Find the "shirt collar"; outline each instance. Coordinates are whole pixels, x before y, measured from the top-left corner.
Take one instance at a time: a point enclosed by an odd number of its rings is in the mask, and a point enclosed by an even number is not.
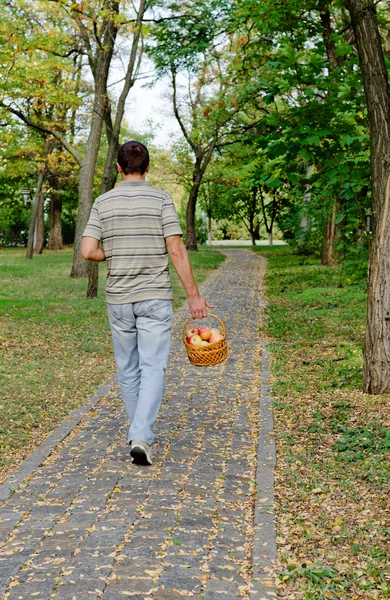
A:
[[[150,187],[150,184],[145,180],[136,180],[132,181],[128,180],[123,180],[119,182],[118,181],[117,187],[120,186],[140,186],[145,185]]]

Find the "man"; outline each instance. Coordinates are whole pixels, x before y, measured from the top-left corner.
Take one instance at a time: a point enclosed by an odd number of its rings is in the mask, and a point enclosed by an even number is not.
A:
[[[168,358],[172,319],[172,295],[168,265],[168,253],[186,292],[190,311],[194,319],[206,317],[206,307],[212,307],[199,292],[192,273],[187,251],[181,238],[182,233],[172,199],[170,195],[149,185],[144,178],[149,168],[149,153],[144,145],[136,141],[129,141],[121,146],[118,152],[118,170],[123,180],[112,190],[98,197],[93,205],[88,223],[83,235],[81,253],[84,259],[100,262],[107,260],[106,298],[121,391],[130,422],[128,441],[133,462],[145,465],[152,464],[150,446],[155,438],[152,428],[158,414],[165,388],[165,374]]]

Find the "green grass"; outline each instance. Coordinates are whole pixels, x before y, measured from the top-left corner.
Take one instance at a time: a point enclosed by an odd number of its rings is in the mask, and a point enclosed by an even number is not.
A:
[[[278,462],[276,472],[276,493],[278,518],[280,589],[280,598],[382,599],[390,597],[390,574],[386,555],[390,538],[390,524],[386,510],[390,489],[390,421],[389,396],[369,396],[363,393],[362,356],[365,327],[366,301],[365,284],[340,287],[342,279],[340,268],[323,267],[316,258],[295,256],[286,246],[269,249],[259,248],[255,250],[268,259],[266,279],[268,302],[268,332],[272,354],[272,370],[275,428]]]
[[[115,371],[113,354],[105,303],[105,263],[100,264],[100,282],[98,299],[86,300],[86,279],[70,279],[72,249],[66,249],[60,252],[46,252],[30,261],[25,260],[25,249],[0,249],[0,274],[1,280],[0,303],[0,390],[0,475],[4,476],[28,453],[74,408],[80,405],[102,383]],[[226,257],[214,250],[205,248],[196,253],[189,253],[197,282],[201,283]],[[185,295],[176,274],[172,272],[172,280],[175,309],[184,301]]]

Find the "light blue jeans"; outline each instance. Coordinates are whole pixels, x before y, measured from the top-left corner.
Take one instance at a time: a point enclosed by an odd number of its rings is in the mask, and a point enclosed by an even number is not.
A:
[[[172,320],[172,304],[170,300],[149,300],[140,302],[123,304],[107,304],[116,360],[121,391],[130,423],[128,435],[128,443],[132,440],[141,440],[151,445],[155,437],[152,428],[158,414],[165,389],[165,374],[168,360]]]

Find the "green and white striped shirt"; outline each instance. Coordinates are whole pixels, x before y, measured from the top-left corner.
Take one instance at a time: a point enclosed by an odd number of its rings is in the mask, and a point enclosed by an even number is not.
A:
[[[102,243],[107,262],[106,301],[115,304],[129,303],[157,299],[172,299],[172,294],[168,264],[168,255],[165,238],[174,235],[183,235],[172,198],[169,194],[153,187],[145,181],[133,181],[123,180],[113,189],[97,198],[92,207],[90,217],[83,235],[94,238]]]

